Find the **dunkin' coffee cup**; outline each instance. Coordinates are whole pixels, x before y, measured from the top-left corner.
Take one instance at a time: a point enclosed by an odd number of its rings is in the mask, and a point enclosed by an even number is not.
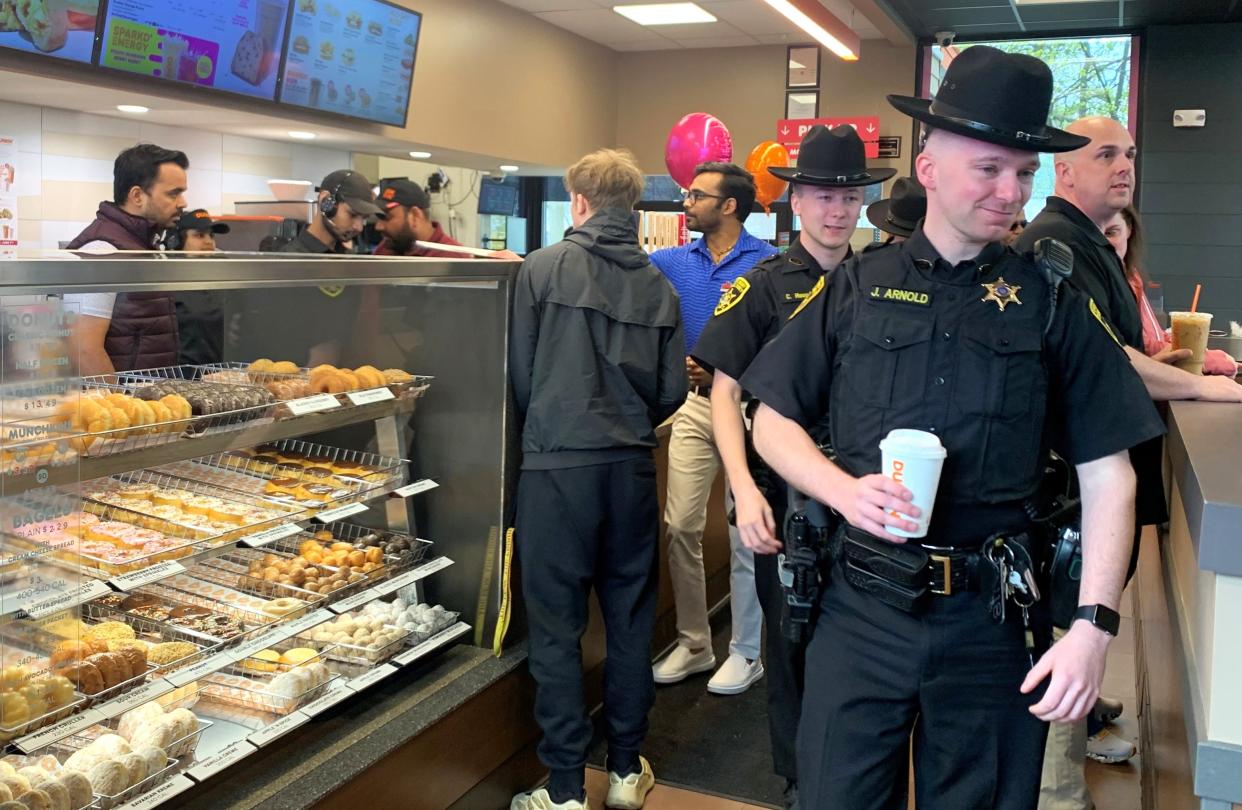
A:
[[[909,429],[898,429],[890,431],[879,444],[882,455],[882,474],[902,484],[913,493],[913,504],[921,510],[920,516],[915,518],[902,514],[901,516],[918,524],[918,530],[911,532],[889,526],[887,530],[893,535],[910,538],[922,538],[927,534],[944,459],[947,454],[936,435],[924,431]]]
[[[1212,315],[1200,312],[1170,312],[1172,332],[1172,349],[1190,349],[1192,353],[1191,357],[1174,363],[1176,367],[1194,374],[1202,374]]]

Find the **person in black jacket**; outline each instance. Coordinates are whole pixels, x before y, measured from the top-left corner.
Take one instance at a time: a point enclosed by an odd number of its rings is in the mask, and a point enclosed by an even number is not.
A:
[[[574,227],[562,242],[528,255],[516,278],[509,358],[515,401],[524,422],[522,434],[523,463],[517,493],[516,540],[530,630],[529,667],[537,685],[535,715],[544,735],[538,754],[551,773],[548,787],[514,796],[510,810],[572,810],[585,807],[584,768],[593,730],[584,703],[580,639],[587,627],[589,591],[594,586],[603,612],[607,637],[604,691],[609,777],[608,806],[639,808],[655,783],[651,768],[640,752],[655,694],[650,658],[657,594],[659,516],[653,451],[657,446],[655,427],[673,414],[685,399],[684,340],[677,294],[639,247],[632,209],[642,196],[644,177],[627,151],[601,150],[581,159],[566,174]]]

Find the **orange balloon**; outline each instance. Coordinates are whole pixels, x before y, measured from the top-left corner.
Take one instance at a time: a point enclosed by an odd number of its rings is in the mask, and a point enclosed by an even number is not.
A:
[[[756,187],[756,199],[763,207],[766,212],[770,212],[770,205],[784,194],[788,183],[766,171],[770,167],[784,168],[790,166],[788,150],[782,145],[773,141],[764,141],[754,148],[747,159],[746,168],[753,176]]]

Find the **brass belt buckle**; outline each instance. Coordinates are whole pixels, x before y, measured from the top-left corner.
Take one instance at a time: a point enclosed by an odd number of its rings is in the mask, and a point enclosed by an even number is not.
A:
[[[935,587],[929,588],[932,594],[948,596],[952,594],[951,573],[951,559],[948,555],[935,554],[931,554],[929,558],[932,563],[938,563],[941,567],[943,578],[943,589],[938,591]]]

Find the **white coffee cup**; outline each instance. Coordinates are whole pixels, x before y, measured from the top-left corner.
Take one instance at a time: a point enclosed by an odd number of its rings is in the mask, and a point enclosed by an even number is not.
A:
[[[880,443],[882,458],[882,474],[902,484],[913,493],[913,504],[920,509],[920,516],[915,518],[896,512],[890,512],[918,524],[918,529],[912,532],[890,526],[886,527],[892,535],[909,538],[921,538],[927,535],[941,472],[947,452],[936,435],[923,431],[911,429],[894,429]]]

